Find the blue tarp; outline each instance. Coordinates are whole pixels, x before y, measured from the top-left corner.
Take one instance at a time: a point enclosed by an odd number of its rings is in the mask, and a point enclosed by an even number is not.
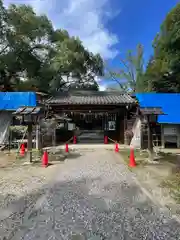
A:
[[[36,93],[34,92],[0,92],[0,110],[16,110],[20,107],[25,106],[33,107],[37,106],[36,97]]]
[[[158,118],[158,122],[161,123],[176,124],[180,124],[180,107],[178,107],[180,103],[180,94],[178,93],[140,93],[135,95],[139,103],[140,107],[161,107],[163,111],[166,115],[159,115]]]

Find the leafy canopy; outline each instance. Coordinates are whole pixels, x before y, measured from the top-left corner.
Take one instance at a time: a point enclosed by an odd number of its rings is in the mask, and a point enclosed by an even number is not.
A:
[[[60,29],[55,30],[46,15],[37,15],[29,5],[10,5],[8,9],[5,9],[1,0],[0,1],[0,81],[1,91],[24,90],[31,90],[37,89],[41,91],[47,91],[51,92],[59,89],[61,90],[68,87],[73,88],[86,88],[98,90],[98,85],[96,81],[96,76],[103,76],[103,60],[99,54],[94,55],[85,48],[79,38],[69,36],[67,31]]]
[[[155,38],[153,43],[154,53],[147,66],[146,73],[145,72],[146,85],[149,91],[164,92],[180,92],[180,2],[176,7],[171,10],[162,24],[160,31]]]
[[[136,53],[131,52],[133,51],[128,51],[125,58],[123,59],[124,58],[119,59],[120,61],[120,65],[118,69],[114,71],[110,69],[107,68],[107,78],[117,83],[117,90],[129,92],[135,92],[142,91],[143,89],[143,82],[142,80],[144,72],[144,64],[143,53],[143,49],[142,45],[139,44],[137,47]]]

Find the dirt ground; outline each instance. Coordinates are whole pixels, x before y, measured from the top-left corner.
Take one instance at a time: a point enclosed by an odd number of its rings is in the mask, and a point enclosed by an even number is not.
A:
[[[56,155],[50,155],[49,158],[52,165],[47,168],[43,168],[41,165],[40,159],[34,164],[27,164],[27,159],[21,158],[16,159],[16,153],[12,152],[10,155],[3,152],[0,155],[0,208],[4,208],[10,203],[25,195],[40,188],[44,185],[50,182],[54,174],[56,174],[57,168],[56,169],[57,164],[62,164],[62,161],[56,161]],[[178,153],[165,153],[162,159],[158,161],[153,164],[147,163],[144,161],[147,157],[147,153],[143,152],[142,153],[136,152],[135,153],[136,160],[139,165],[135,168],[131,169],[136,175],[138,179],[141,183],[152,195],[156,199],[163,205],[171,209],[172,213],[180,215],[180,169],[180,159]],[[129,157],[129,149],[120,149],[120,154],[128,165]],[[57,153],[58,158],[59,160],[59,156]]]
[[[17,153],[13,152],[9,154],[2,152],[0,154],[0,208],[7,207],[7,205],[23,196],[26,196],[29,192],[35,191],[51,181],[52,177],[56,172],[56,165],[62,163],[59,161],[51,161],[51,165],[47,168],[42,167],[40,159],[33,164],[29,164],[26,158],[16,158],[16,154]],[[52,157],[51,160],[55,160]]]
[[[41,240],[60,239],[64,240],[71,239],[111,239],[115,240],[126,239],[132,239],[136,240],[143,239],[156,239],[169,240],[180,239],[180,225],[178,221],[172,217],[166,209],[161,208],[150,199],[148,197],[137,182],[133,174],[123,162],[118,153],[98,148],[96,149],[93,148],[84,150],[80,149],[71,154],[69,154],[63,164],[54,165],[58,172],[50,172],[54,175],[51,183],[44,186],[35,192],[28,194],[26,198],[22,197],[3,211],[1,211],[0,218],[0,235],[2,239],[13,240],[18,240],[22,239],[27,240]],[[35,169],[30,168],[30,178],[26,180],[27,170],[25,173],[24,168],[29,166],[24,165],[21,175],[24,173],[26,186],[33,187],[32,184],[27,184],[33,177],[39,181]],[[38,172],[48,180],[51,167],[43,170],[37,164]],[[47,170],[48,176],[44,174]],[[16,179],[17,175],[12,178]],[[17,169],[21,168],[18,165]]]
[[[136,175],[139,181],[148,192],[162,205],[166,207],[171,210],[172,214],[176,214],[180,217],[180,159],[179,152],[167,150],[160,153],[160,159],[159,159],[153,163],[146,161],[147,157],[147,153],[140,153],[136,151],[135,156],[137,164],[136,168],[131,169]],[[126,150],[122,150],[120,153],[127,165],[129,161],[129,152]]]

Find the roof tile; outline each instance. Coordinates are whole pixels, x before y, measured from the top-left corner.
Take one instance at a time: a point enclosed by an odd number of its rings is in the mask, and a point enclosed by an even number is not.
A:
[[[157,108],[161,108],[164,113],[164,115],[159,115],[158,118],[158,122],[161,123],[176,124],[180,124],[180,107],[179,109],[178,104],[180,101],[180,93],[140,93],[135,95],[139,103],[139,105],[142,109],[144,107],[148,108],[152,108],[156,107]]]
[[[96,104],[101,105],[122,104],[126,104],[135,103],[135,101],[131,96],[127,94],[123,94],[114,92],[90,92],[93,94],[90,94],[90,93],[85,91],[80,94],[79,92],[71,93],[62,93],[58,96],[52,97],[46,101],[46,103],[51,104],[59,104],[63,105],[67,104],[86,105],[92,105]]]

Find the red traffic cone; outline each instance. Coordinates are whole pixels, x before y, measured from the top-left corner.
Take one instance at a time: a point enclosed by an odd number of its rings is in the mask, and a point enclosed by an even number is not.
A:
[[[22,145],[21,143],[20,150],[20,155],[23,156],[25,155],[25,147],[24,142]]]
[[[48,154],[47,150],[46,150],[43,155],[42,158],[42,165],[43,167],[47,167],[48,165]]]
[[[104,144],[108,144],[108,137],[106,136],[104,136]]]
[[[69,148],[67,143],[65,146],[65,152],[69,152]]]
[[[119,152],[119,146],[117,142],[115,145],[115,152]]]
[[[129,166],[132,167],[136,167],[136,163],[134,154],[134,150],[135,149],[131,148],[130,153],[130,157]]]
[[[75,135],[73,138],[73,144],[76,144],[77,143],[77,139]]]

